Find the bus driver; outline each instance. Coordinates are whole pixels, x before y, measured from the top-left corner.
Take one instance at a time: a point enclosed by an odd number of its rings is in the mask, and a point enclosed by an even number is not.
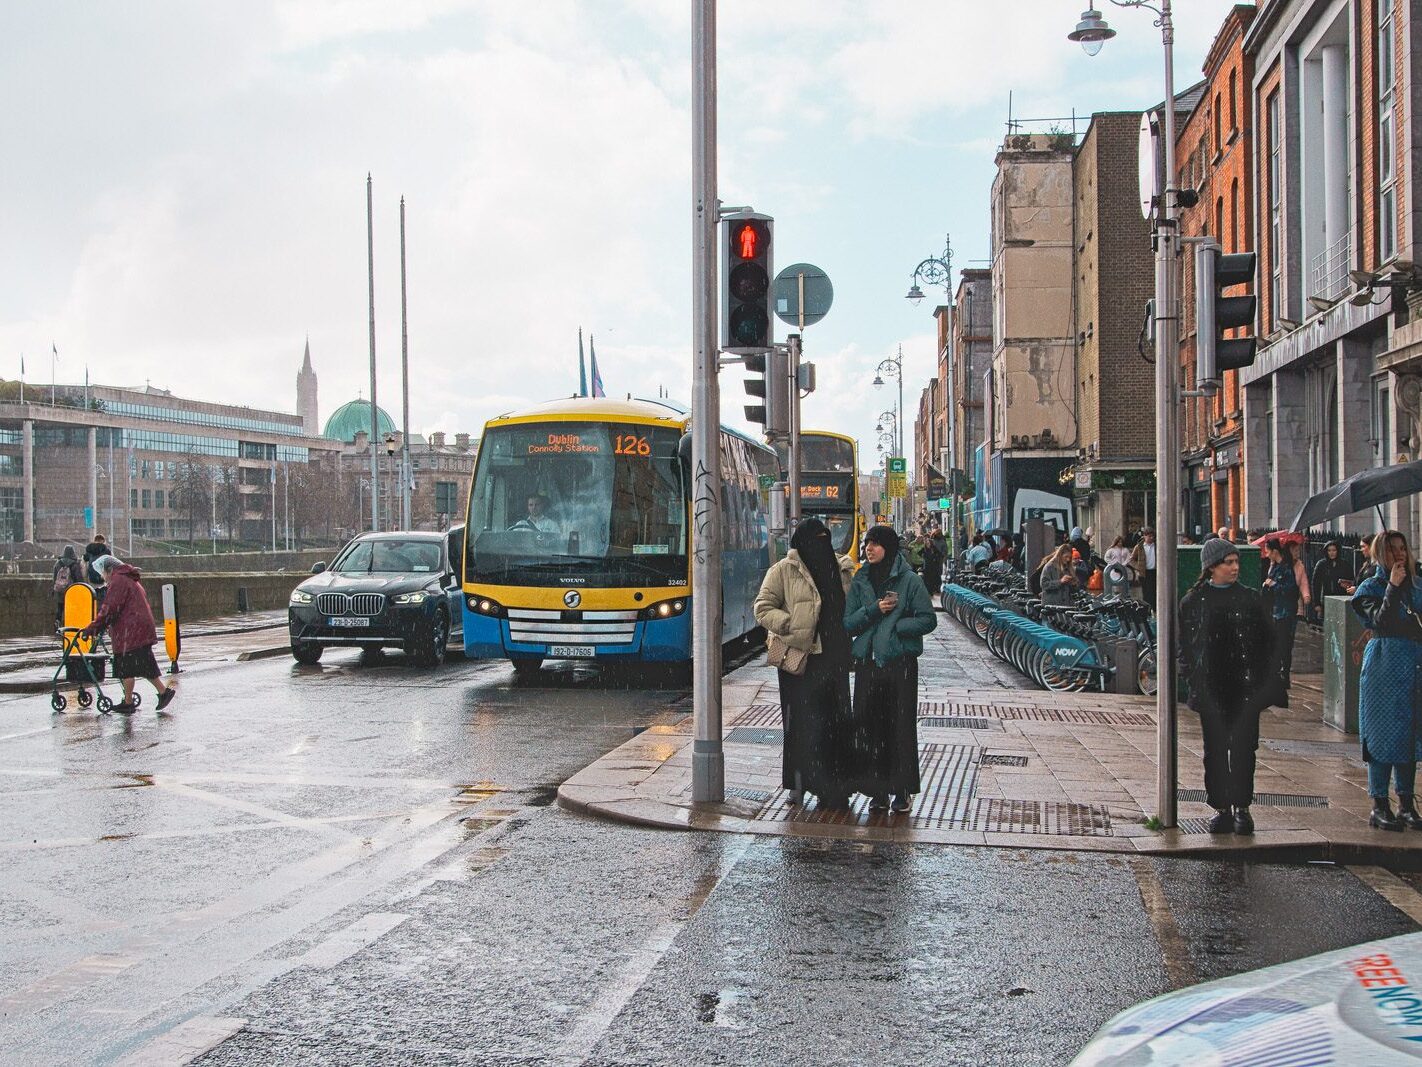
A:
[[[509,530],[526,530],[539,533],[558,533],[558,525],[548,514],[548,498],[541,494],[529,494],[526,500],[526,514],[509,526]]]

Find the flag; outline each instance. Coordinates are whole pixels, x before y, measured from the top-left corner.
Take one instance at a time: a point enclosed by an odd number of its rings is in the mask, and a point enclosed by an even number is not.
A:
[[[590,360],[592,383],[592,397],[605,397],[605,394],[601,377],[598,368],[595,352],[594,338],[590,334],[589,341]]]
[[[580,382],[578,396],[588,396],[588,387],[587,374],[584,354],[582,334],[581,328],[579,328],[579,364]]]

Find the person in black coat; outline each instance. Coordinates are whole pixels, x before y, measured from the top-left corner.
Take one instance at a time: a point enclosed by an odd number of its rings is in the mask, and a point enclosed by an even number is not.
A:
[[[1236,545],[1218,538],[1211,538],[1201,548],[1201,577],[1180,604],[1180,670],[1189,687],[1189,706],[1200,716],[1204,749],[1203,760],[1207,802],[1217,810],[1209,825],[1210,833],[1252,834],[1254,826],[1249,810],[1252,799],[1261,710],[1276,701],[1280,680],[1275,660],[1276,649],[1271,621],[1258,593],[1239,584],[1239,556]]]
[[[1334,539],[1325,544],[1324,556],[1316,563],[1310,579],[1314,613],[1317,620],[1322,622],[1325,596],[1350,596],[1356,588],[1352,569],[1342,557],[1341,544]]]

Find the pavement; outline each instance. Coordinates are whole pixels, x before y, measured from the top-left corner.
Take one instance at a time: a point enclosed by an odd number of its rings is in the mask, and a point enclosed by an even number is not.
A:
[[[179,665],[182,671],[288,654],[287,613],[284,609],[251,613],[204,621],[182,629],[182,641]],[[51,690],[61,657],[59,638],[49,635],[0,639],[0,693],[39,693]],[[162,666],[165,659],[162,640],[154,650]],[[76,686],[60,684],[61,692],[73,691]]]
[[[1209,835],[1204,824],[1213,811],[1203,801],[1202,743],[1198,719],[1187,707],[1180,710],[1178,828],[1155,830],[1157,779],[1156,709],[1153,698],[1095,693],[1062,694],[1045,691],[992,655],[973,633],[942,613],[938,629],[926,638],[920,666],[919,740],[924,788],[907,815],[868,813],[863,796],[845,813],[791,805],[781,785],[781,725],[776,674],[760,658],[727,675],[723,707],[726,801],[699,805],[691,800],[692,720],[651,727],[562,783],[559,804],[603,818],[670,829],[914,844],[968,845],[1154,855],[1186,855],[1422,865],[1422,836],[1373,830],[1366,824],[1371,805],[1358,739],[1321,722],[1321,673],[1294,674],[1290,710],[1270,709],[1262,716],[1256,780],[1254,835]],[[1306,669],[1317,659],[1305,650],[1295,662]]]

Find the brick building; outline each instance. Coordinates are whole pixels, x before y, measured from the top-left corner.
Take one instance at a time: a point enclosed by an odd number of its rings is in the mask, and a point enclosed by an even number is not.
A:
[[[1181,233],[1186,236],[1211,236],[1227,254],[1254,249],[1252,180],[1254,161],[1254,130],[1248,92],[1253,76],[1252,58],[1244,49],[1245,37],[1257,9],[1241,3],[1230,11],[1210,47],[1203,68],[1205,81],[1197,103],[1177,133],[1177,186],[1197,193],[1198,203],[1180,211]],[[1242,399],[1238,371],[1226,371],[1220,390],[1213,398],[1185,398],[1180,425],[1183,452],[1184,532],[1198,538],[1223,526],[1238,534],[1245,528]],[[1194,254],[1188,245],[1182,258],[1181,381],[1184,390],[1196,389]]]
[[[1245,510],[1249,527],[1288,525],[1306,498],[1361,469],[1417,456],[1418,329],[1407,293],[1415,288],[1419,237],[1413,158],[1419,146],[1406,86],[1418,84],[1412,6],[1393,0],[1341,0],[1328,6],[1297,0],[1266,0],[1247,31],[1243,48],[1253,65],[1249,96],[1257,147],[1253,178],[1254,238],[1259,254],[1259,357],[1239,375],[1244,390]],[[1377,515],[1363,512],[1336,520],[1333,529],[1360,534],[1377,529]],[[1390,519],[1416,532],[1416,518],[1408,501],[1392,507]]]
[[[1141,112],[1094,113],[1073,158],[1073,253],[1074,287],[1076,460],[1071,470],[1077,524],[1094,530],[1097,548],[1104,549],[1116,537],[1148,525],[1154,510],[1155,420],[1141,416],[1154,408],[1154,366],[1143,356],[1141,342],[1144,308],[1155,287],[1149,227],[1140,210],[1137,163]]]

